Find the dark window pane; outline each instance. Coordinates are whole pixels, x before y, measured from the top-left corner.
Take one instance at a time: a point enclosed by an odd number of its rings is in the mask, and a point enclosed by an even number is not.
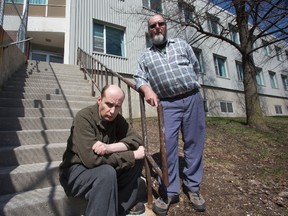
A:
[[[123,31],[119,30],[120,29],[115,29],[108,27],[106,27],[106,50],[107,54],[111,54],[121,56],[123,56]]]

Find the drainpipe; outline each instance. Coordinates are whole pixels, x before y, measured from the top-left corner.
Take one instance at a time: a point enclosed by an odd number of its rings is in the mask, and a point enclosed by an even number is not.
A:
[[[24,0],[23,3],[22,20],[21,24],[19,28],[18,35],[18,41],[21,41],[26,39],[27,31],[28,17],[29,1],[30,0]],[[23,53],[26,53],[26,43],[20,43],[19,46]]]

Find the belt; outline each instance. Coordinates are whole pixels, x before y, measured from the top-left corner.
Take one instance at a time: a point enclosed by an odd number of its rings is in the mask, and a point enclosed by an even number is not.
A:
[[[191,91],[178,95],[168,98],[162,98],[159,100],[177,100],[185,98],[195,94],[199,92],[199,90],[200,89],[196,88]]]

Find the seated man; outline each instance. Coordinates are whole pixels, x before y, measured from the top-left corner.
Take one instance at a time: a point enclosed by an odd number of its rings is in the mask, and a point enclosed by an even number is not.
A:
[[[95,105],[84,108],[78,112],[72,124],[70,137],[68,138],[66,151],[63,156],[63,161],[60,165],[60,182],[68,196],[77,197],[83,197],[88,200],[85,216],[113,216],[129,214],[142,214],[145,210],[145,205],[137,200],[141,175],[145,153],[141,138],[136,132],[126,121],[123,116],[119,114],[125,95],[122,89],[115,85],[109,85],[104,87]]]

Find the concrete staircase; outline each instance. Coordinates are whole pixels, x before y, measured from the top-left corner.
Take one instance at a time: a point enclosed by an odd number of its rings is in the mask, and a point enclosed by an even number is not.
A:
[[[68,199],[59,183],[58,176],[58,166],[61,161],[63,153],[66,147],[66,141],[69,135],[70,128],[73,118],[79,109],[95,103],[97,98],[90,96],[90,84],[84,80],[84,76],[78,66],[67,65],[52,63],[29,61],[28,64],[16,72],[6,83],[0,93],[0,215],[11,216],[40,216],[53,215],[74,216],[83,214],[86,203],[76,198]]]

